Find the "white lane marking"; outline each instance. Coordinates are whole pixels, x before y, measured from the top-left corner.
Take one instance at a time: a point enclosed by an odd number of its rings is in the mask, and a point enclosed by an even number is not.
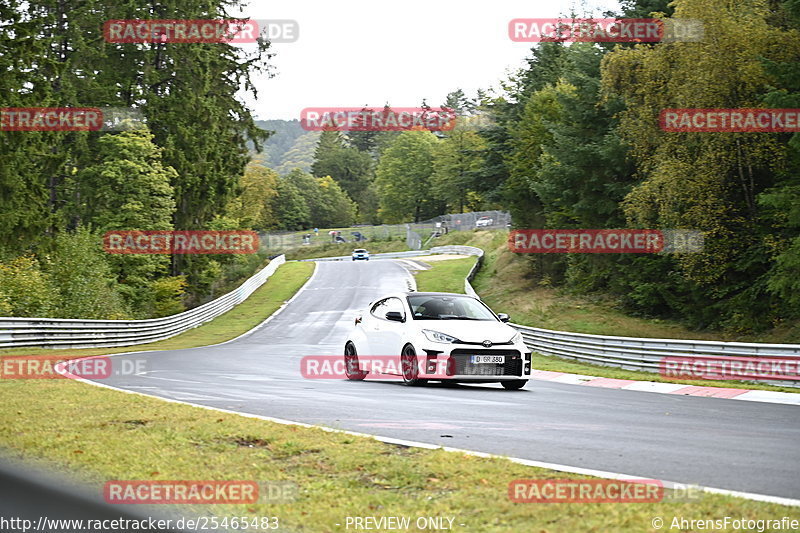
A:
[[[172,391],[167,394],[173,398],[177,400],[181,400],[192,401],[190,400],[200,401],[204,400],[209,401],[226,401],[229,399],[220,397],[197,394],[188,392],[176,391]]]
[[[784,392],[740,389],[747,391],[731,398],[717,397],[717,399],[754,401],[758,402],[791,405],[800,405],[800,393],[788,393]],[[635,381],[620,387],[610,387],[614,390],[627,390],[665,394],[672,394],[681,389],[689,387],[691,385],[681,384],[644,381]],[[587,385],[589,381],[605,378],[597,376],[592,376],[576,374],[565,374],[554,377],[531,377],[532,380],[543,381],[572,385]],[[701,387],[701,389],[707,389],[711,392],[718,387]],[[713,396],[703,396],[699,394],[691,394],[695,397],[715,397]]]
[[[275,381],[275,378],[261,375],[247,374],[228,374],[206,373],[202,373],[204,374],[219,378],[235,380],[259,382],[264,381]]]
[[[776,403],[792,405],[800,405],[800,394],[794,393],[785,393],[776,391],[750,390],[749,391],[731,399],[739,400]]]
[[[200,381],[183,379],[170,378],[158,376],[151,375],[152,373],[157,372],[173,372],[175,371],[161,370],[152,370],[154,371],[149,371],[138,374],[137,375],[143,378],[183,383],[201,384],[205,382]]]
[[[542,381],[549,381],[566,384],[575,385],[581,385],[588,381],[596,378],[592,376],[581,375],[577,374],[568,374],[560,376],[551,379],[547,379]],[[533,380],[538,378],[532,377]]]
[[[621,387],[622,389],[648,392],[665,393],[669,393],[686,387],[686,384],[665,383],[641,381],[636,381],[638,382]]]
[[[406,270],[417,271],[429,270],[431,267],[420,262],[404,259],[394,259],[394,261],[407,265],[404,267]]]

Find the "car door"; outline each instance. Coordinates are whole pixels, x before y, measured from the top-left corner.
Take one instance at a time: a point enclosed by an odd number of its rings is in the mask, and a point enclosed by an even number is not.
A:
[[[406,324],[386,319],[386,313],[393,311],[398,312],[407,319],[408,315],[402,302],[399,298],[391,297],[376,303],[371,310],[371,318],[374,322],[370,334],[370,347],[372,351],[371,355],[388,357],[383,361],[386,369],[399,369],[399,361]]]
[[[383,350],[381,340],[384,323],[387,322],[385,318],[387,299],[385,298],[373,303],[368,312],[364,317],[362,323],[366,338],[367,344],[366,349],[363,355],[381,355]]]
[[[382,335],[382,347],[385,355],[393,355],[399,358],[402,348],[402,344],[407,323],[387,320],[383,314],[385,322]],[[406,319],[410,318],[402,301],[398,298],[391,297],[387,299],[385,306],[386,312],[398,312]]]

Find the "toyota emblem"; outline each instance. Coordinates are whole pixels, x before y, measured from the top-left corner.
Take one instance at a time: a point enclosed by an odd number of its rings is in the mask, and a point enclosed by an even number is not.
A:
[[[490,340],[486,340],[482,342],[482,345],[486,348],[490,348],[493,344]]]

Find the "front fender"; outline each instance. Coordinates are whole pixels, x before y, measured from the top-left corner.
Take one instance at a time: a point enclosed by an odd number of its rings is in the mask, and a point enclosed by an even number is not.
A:
[[[356,349],[356,353],[364,355],[368,353],[368,341],[363,327],[359,324],[353,328],[348,336],[347,342],[352,342]],[[344,349],[343,345],[342,349]]]

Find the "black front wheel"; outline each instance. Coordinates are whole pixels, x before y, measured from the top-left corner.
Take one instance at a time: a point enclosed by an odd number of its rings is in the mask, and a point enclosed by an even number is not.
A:
[[[419,367],[417,363],[417,357],[414,349],[412,345],[407,345],[402,349],[401,360],[401,365],[403,381],[406,386],[415,386],[427,384],[427,380],[418,378],[419,372]]]
[[[501,383],[503,387],[507,390],[519,390],[527,384],[528,380],[515,380],[511,381],[502,381]]]
[[[352,342],[348,342],[345,347],[344,354],[345,373],[347,378],[350,380],[362,380],[366,377],[366,372],[361,370],[359,366],[359,363],[355,347]]]

